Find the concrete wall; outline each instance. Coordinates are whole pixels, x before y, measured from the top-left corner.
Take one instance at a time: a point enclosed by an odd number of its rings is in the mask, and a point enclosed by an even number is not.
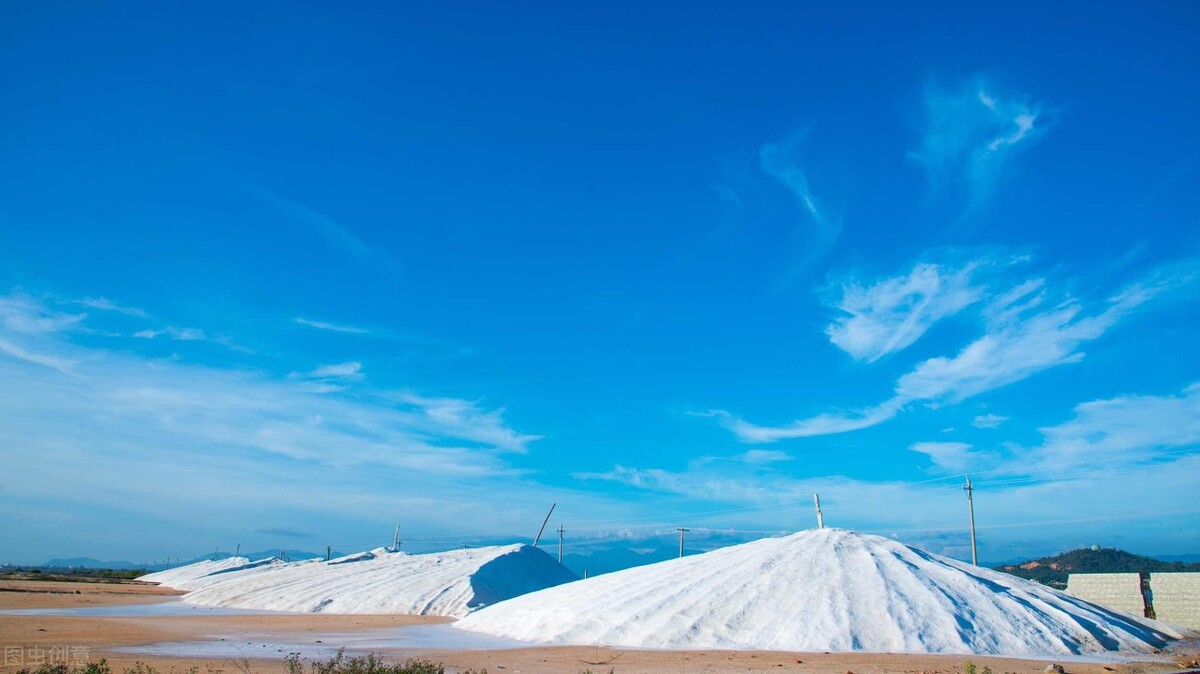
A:
[[[1155,616],[1160,620],[1200,631],[1200,573],[1150,573],[1150,585]]]
[[[1068,577],[1067,592],[1072,595],[1108,608],[1125,612],[1139,617],[1144,615],[1144,602],[1141,590],[1141,581],[1138,573],[1101,573],[1073,574]]]

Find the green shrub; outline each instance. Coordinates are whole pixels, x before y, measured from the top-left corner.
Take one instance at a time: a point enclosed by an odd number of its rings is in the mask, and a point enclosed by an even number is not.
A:
[[[339,649],[334,656],[325,660],[315,660],[310,662],[307,669],[309,674],[446,674],[442,664],[426,660],[410,659],[400,663],[389,663],[373,652],[363,656],[346,657],[344,649]],[[298,653],[290,653],[283,659],[288,674],[305,674],[305,666]]]

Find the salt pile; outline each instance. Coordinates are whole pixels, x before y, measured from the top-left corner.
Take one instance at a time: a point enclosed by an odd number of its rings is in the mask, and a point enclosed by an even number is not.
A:
[[[454,627],[536,643],[616,646],[633,648],[899,652],[1028,655],[1091,654],[1108,651],[1146,652],[1164,646],[1169,640],[1196,635],[1166,624],[1105,609],[1033,582],[935,555],[882,537],[835,529],[822,529],[752,542],[680,559],[629,569],[518,597],[473,613]]]
[[[141,576],[138,580],[157,583],[170,587],[184,590],[189,589],[196,580],[212,574],[239,568],[251,563],[249,559],[242,557],[230,557],[219,560],[205,560],[182,566]]]
[[[249,563],[238,569],[221,570],[184,581],[190,591],[182,600],[195,605],[297,612],[348,613],[394,613],[461,617],[474,609],[527,593],[576,580],[576,576],[540,549],[525,545],[509,545],[413,555],[381,549],[332,560],[309,560],[258,565]]]

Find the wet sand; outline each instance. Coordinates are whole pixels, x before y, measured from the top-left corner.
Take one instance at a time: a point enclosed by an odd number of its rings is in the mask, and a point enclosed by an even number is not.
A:
[[[112,649],[156,643],[215,639],[222,635],[260,639],[273,637],[313,643],[332,633],[450,622],[443,618],[390,615],[234,615],[123,617],[0,615],[0,647],[19,650],[23,657],[57,647],[94,660],[104,657],[118,674],[140,660],[163,674],[180,673],[195,667],[197,674],[284,674],[281,653],[262,658],[250,648],[245,657],[227,658],[173,657],[124,653]],[[413,650],[377,649],[382,656],[397,660],[418,657],[444,663],[448,672],[485,669],[494,674],[575,674],[587,670],[600,674],[613,670],[617,674],[731,674],[735,672],[803,672],[813,674],[878,674],[886,672],[913,674],[949,674],[962,672],[969,659],[981,670],[987,665],[996,674],[1040,674],[1050,661],[953,655],[823,654],[728,651],[631,651],[592,647],[542,647],[505,650]],[[161,602],[179,593],[156,586],[23,582],[23,592],[0,592],[0,609],[89,607],[103,604]],[[1154,674],[1177,671],[1200,655],[1191,651],[1161,662],[1061,663],[1070,674]],[[0,665],[2,674],[16,673],[21,664]],[[72,594],[58,594],[68,585]]]

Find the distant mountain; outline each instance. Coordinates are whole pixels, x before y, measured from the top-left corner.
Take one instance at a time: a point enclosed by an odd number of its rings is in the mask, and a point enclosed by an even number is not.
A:
[[[77,558],[56,559],[52,559],[46,562],[43,566],[49,568],[75,568],[96,569],[129,570],[141,568],[141,566],[125,561],[103,561],[88,557],[75,557]]]
[[[563,564],[571,571],[582,577],[586,571],[589,577],[676,558],[680,554],[677,546],[665,546],[649,551],[641,552],[625,547],[616,547],[596,549],[584,554],[575,553],[564,555]],[[702,550],[694,550],[685,547],[685,555],[699,554]],[[553,553],[552,547],[546,547],[547,552]]]
[[[163,561],[140,564],[124,561],[104,561],[89,557],[51,559],[44,564],[42,568],[51,568],[131,570],[135,569],[160,570],[168,567]],[[241,556],[254,560],[278,557],[282,554],[285,559],[292,561],[316,558],[324,558],[326,554],[295,550],[270,549],[262,551],[241,553]],[[169,566],[174,568],[205,560],[224,559],[232,557],[233,553],[224,552],[220,553],[203,555],[184,560],[172,559]],[[343,555],[343,553],[335,551],[330,555],[335,558]]]
[[[1200,554],[1183,554],[1181,555],[1158,555],[1154,557],[1162,561],[1171,562],[1192,563],[1196,563],[1200,562]]]
[[[995,569],[1061,589],[1066,587],[1068,577],[1070,573],[1181,572],[1200,572],[1200,563],[1185,563],[1178,561],[1170,561],[1137,555],[1113,548],[1086,548],[1022,563],[999,566]]]

